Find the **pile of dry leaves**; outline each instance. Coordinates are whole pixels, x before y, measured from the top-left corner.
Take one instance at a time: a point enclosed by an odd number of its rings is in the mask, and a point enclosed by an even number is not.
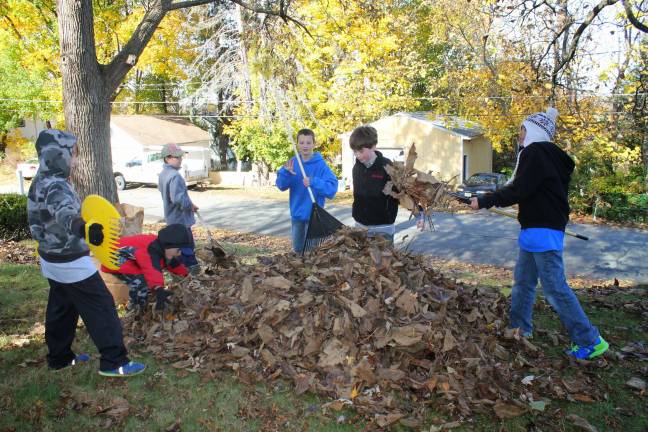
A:
[[[465,418],[476,412],[493,412],[501,418],[517,416],[529,410],[543,411],[548,400],[554,398],[577,400],[579,396],[596,399],[598,395],[584,392],[596,387],[585,374],[575,373],[568,382],[555,372],[565,364],[564,360],[546,359],[531,342],[505,330],[502,319],[506,314],[506,300],[497,290],[460,285],[436,272],[423,257],[407,255],[395,250],[380,239],[368,240],[362,232],[343,229],[326,243],[318,252],[304,258],[292,254],[260,257],[256,265],[242,265],[234,260],[227,266],[212,267],[200,277],[186,281],[176,289],[171,312],[162,323],[147,316],[139,321],[126,320],[125,325],[133,340],[143,340],[145,349],[177,367],[210,375],[222,368],[233,370],[243,382],[268,381],[281,377],[293,381],[296,394],[312,391],[334,398],[326,407],[337,410],[348,404],[383,428],[397,422],[414,427],[420,425],[428,408],[442,410],[458,419]]]
[[[418,215],[421,208],[427,216],[429,215],[432,208],[447,206],[449,201],[447,193],[450,189],[449,182],[440,181],[430,174],[425,173],[415,169],[414,166],[417,156],[415,145],[413,143],[409,150],[405,163],[399,162],[395,162],[391,165],[385,166],[385,170],[389,175],[391,180],[386,183],[383,192],[384,194],[398,199],[400,205]]]
[[[34,264],[38,262],[37,255],[34,248],[19,242],[0,240],[0,261],[16,264]]]

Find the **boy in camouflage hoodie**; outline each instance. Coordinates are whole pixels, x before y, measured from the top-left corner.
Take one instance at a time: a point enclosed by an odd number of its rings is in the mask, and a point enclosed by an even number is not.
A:
[[[83,320],[87,329],[100,354],[100,374],[106,376],[127,376],[139,373],[145,369],[145,365],[129,361],[123,341],[121,322],[118,317],[113,299],[89,255],[89,248],[85,241],[86,229],[90,243],[98,245],[103,242],[103,227],[97,223],[87,227],[80,215],[80,200],[68,179],[76,163],[76,137],[63,131],[49,129],[41,132],[36,142],[36,147],[39,158],[39,168],[28,192],[28,219],[32,236],[37,241],[42,273],[48,280],[50,288],[46,313],[45,338],[48,349],[47,361],[50,368],[58,369],[90,360],[87,354],[75,355],[70,347],[74,339],[79,315]]]

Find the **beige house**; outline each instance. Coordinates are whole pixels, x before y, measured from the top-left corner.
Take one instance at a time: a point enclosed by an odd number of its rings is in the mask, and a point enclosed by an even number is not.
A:
[[[400,112],[368,124],[377,129],[378,135],[377,149],[393,161],[403,161],[410,146],[415,142],[418,155],[415,166],[418,170],[431,173],[441,180],[449,180],[453,178],[459,183],[476,172],[492,172],[492,147],[490,142],[484,135],[478,124],[454,117],[438,117],[429,112]],[[347,179],[347,184],[352,184],[352,170],[355,160],[353,153],[349,146],[350,131],[340,135],[342,143],[342,176]]]

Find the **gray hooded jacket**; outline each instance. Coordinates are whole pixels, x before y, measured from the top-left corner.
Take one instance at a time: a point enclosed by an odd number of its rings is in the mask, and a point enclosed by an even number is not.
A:
[[[195,222],[192,206],[193,204],[189,196],[185,181],[180,173],[178,168],[176,168],[171,165],[164,163],[162,172],[159,175],[158,188],[162,196],[165,220],[168,225],[173,224],[181,224],[187,227],[191,227]]]
[[[55,263],[70,262],[89,254],[89,249],[82,235],[84,223],[80,216],[80,201],[73,187],[68,181],[70,173],[72,154],[77,141],[74,135],[58,130],[49,129],[41,132],[36,142],[36,148],[39,159],[39,168],[29,190],[27,207],[29,225],[32,236],[38,243],[38,254],[47,261]]]

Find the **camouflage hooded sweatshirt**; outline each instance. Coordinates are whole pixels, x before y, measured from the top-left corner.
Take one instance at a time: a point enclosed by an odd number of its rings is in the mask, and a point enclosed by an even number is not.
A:
[[[85,241],[81,236],[83,232],[84,223],[80,216],[80,201],[73,187],[67,180],[70,174],[72,155],[77,140],[74,135],[58,130],[50,130],[41,131],[36,142],[36,148],[39,159],[39,168],[28,192],[28,219],[32,236],[38,243],[38,253],[45,260],[52,263],[64,263],[73,261],[89,254],[89,249]]]

